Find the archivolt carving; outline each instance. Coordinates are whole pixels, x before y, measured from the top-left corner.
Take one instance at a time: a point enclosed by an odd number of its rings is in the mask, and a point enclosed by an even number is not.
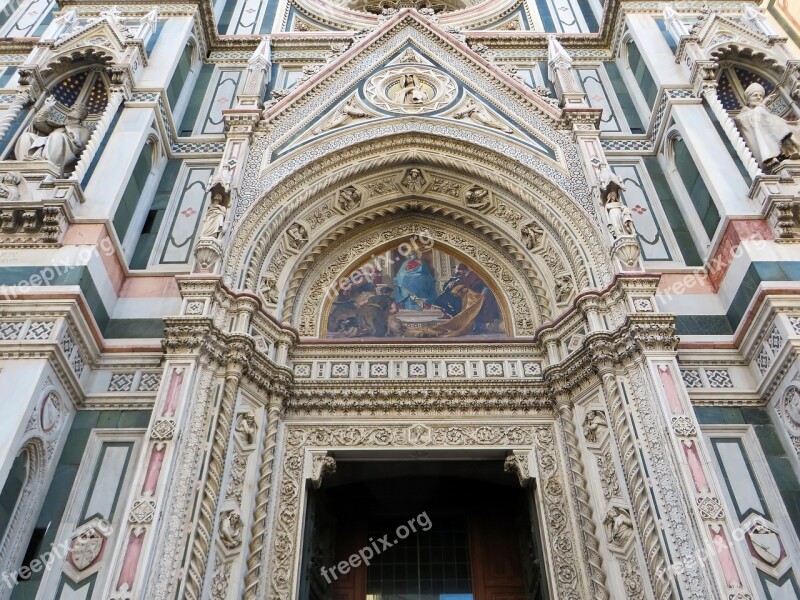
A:
[[[520,164],[511,163],[508,158],[484,148],[472,148],[468,144],[416,134],[404,134],[390,138],[374,140],[343,152],[327,156],[286,177],[248,211],[245,218],[241,218],[230,245],[226,273],[234,284],[255,292],[264,260],[279,233],[286,227],[286,222],[312,199],[323,197],[333,190],[350,183],[361,173],[373,173],[378,169],[415,162],[457,171],[460,175],[504,190],[532,212],[540,224],[547,228],[562,247],[576,276],[578,288],[603,286],[610,282],[611,272],[601,232],[584,211],[561,189],[540,174]]]
[[[451,191],[460,187],[466,188],[469,184],[453,175],[425,170],[426,176],[434,182],[424,190],[426,196],[434,196],[437,200],[405,201],[392,205],[391,200],[363,208],[361,213],[353,213],[344,225],[341,218],[331,224],[340,232],[365,224],[379,216],[411,209],[444,216],[474,228],[514,255],[516,261],[525,266],[529,275],[535,281],[540,279],[537,270],[550,273],[547,283],[549,294],[540,286],[536,288],[541,306],[553,306],[568,298],[571,294],[558,293],[559,284],[566,277],[572,292],[572,278],[564,272],[569,272],[580,281],[580,289],[588,285],[585,269],[574,254],[570,254],[558,241],[559,233],[548,227],[548,244],[529,250],[544,264],[531,270],[528,253],[521,250],[517,241],[512,242],[508,237],[519,238],[517,230],[525,220],[519,211],[524,209],[516,203],[505,199],[498,200],[496,208],[484,216],[465,209]],[[284,223],[300,218],[311,224],[311,230],[318,228],[335,216],[329,207],[331,199],[324,195],[314,205],[299,208],[293,213],[283,212],[278,214],[285,218]],[[286,266],[288,257],[280,248],[272,252],[264,277],[277,279]],[[328,235],[323,241],[314,241],[312,253],[315,257],[331,244],[330,226],[328,230],[320,229],[313,234],[319,239],[323,235]],[[256,274],[265,268],[255,261],[255,255],[247,271]],[[400,181],[404,172],[400,170],[393,176],[381,176],[380,180]],[[298,281],[298,271],[291,275],[283,274],[284,278]],[[371,189],[372,184],[359,181],[359,187]],[[281,225],[276,218],[269,223],[276,229]],[[306,260],[294,268],[301,269],[310,263]],[[544,228],[540,226],[541,238],[545,237]],[[556,299],[550,304],[554,294]]]
[[[351,221],[317,244],[313,252],[305,256],[301,265],[297,266],[288,287],[282,318],[296,326],[303,336],[321,335],[323,321],[322,308],[329,289],[335,294],[334,285],[337,280],[379,246],[412,235],[423,234],[469,258],[489,274],[486,282],[496,282],[495,294],[504,299],[511,312],[509,316],[516,335],[532,335],[536,327],[551,317],[551,309],[547,299],[553,295],[545,290],[539,274],[519,252],[513,254],[499,243],[490,244],[466,227],[454,224],[451,219],[444,219],[434,214],[421,218],[405,215],[391,219],[378,221],[363,232],[357,227],[362,226],[360,220]],[[355,229],[360,235],[352,236]]]

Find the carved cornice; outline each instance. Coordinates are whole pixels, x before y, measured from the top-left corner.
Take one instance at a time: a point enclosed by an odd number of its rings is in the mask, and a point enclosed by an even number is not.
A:
[[[165,317],[165,336],[162,343],[165,354],[174,355],[189,354],[210,365],[229,368],[242,373],[244,377],[262,391],[284,396],[293,376],[288,369],[280,367],[256,351],[255,342],[250,335],[238,333],[228,333],[221,331],[210,317],[181,317]]]

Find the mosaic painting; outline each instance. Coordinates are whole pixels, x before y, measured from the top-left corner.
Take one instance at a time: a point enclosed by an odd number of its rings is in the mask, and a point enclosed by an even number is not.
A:
[[[409,240],[375,254],[338,281],[337,290],[331,292],[332,299],[328,312],[326,338],[430,338],[497,337],[505,335],[506,330],[500,304],[484,278],[471,264],[435,247],[428,247],[416,240]]]

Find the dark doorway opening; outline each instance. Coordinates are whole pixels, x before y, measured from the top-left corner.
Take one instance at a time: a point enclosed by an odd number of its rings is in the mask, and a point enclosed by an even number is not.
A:
[[[532,490],[520,487],[516,476],[504,472],[502,460],[455,461],[337,461],[337,473],[326,476],[319,490],[310,490],[305,521],[299,600],[546,600],[547,596],[540,540]]]

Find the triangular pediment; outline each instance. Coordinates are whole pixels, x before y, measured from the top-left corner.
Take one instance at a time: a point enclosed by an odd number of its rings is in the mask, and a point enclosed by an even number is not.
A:
[[[339,135],[345,130],[367,129],[394,124],[407,130],[414,126],[429,131],[457,128],[463,132],[503,138],[521,151],[532,152],[554,166],[567,170],[560,151],[565,133],[559,130],[561,112],[524,84],[478,54],[454,36],[412,10],[406,9],[360,40],[309,77],[267,110],[264,115],[273,138],[271,162],[309,144]]]

